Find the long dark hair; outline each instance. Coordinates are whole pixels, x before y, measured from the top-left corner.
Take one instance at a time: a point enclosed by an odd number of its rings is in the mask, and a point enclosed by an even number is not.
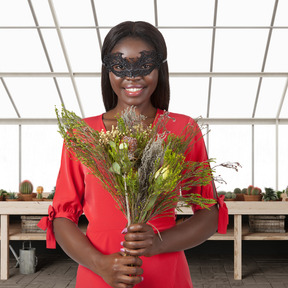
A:
[[[120,40],[127,37],[139,38],[151,46],[159,53],[163,54],[163,59],[167,59],[167,47],[163,36],[159,30],[151,24],[146,22],[140,21],[135,22],[127,21],[119,24],[112,28],[108,33],[104,41],[101,54],[102,62],[105,55],[109,54]],[[169,79],[168,66],[167,62],[162,63],[159,69],[158,83],[156,88],[151,97],[151,102],[154,107],[164,110],[168,110],[170,98],[170,92]],[[101,84],[103,101],[106,111],[108,111],[116,107],[118,99],[111,86],[109,78],[109,73],[104,65],[102,65],[102,73]]]

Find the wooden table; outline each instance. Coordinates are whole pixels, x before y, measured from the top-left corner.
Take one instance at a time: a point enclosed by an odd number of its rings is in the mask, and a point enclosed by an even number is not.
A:
[[[249,230],[242,226],[242,215],[288,215],[288,202],[271,202],[237,201],[226,202],[228,209],[230,215],[234,215],[234,227],[224,235],[216,233],[208,240],[234,240],[234,279],[238,280],[242,280],[242,240],[288,240],[288,233],[250,233]],[[34,201],[30,202],[26,201],[8,202],[2,201],[0,204],[1,226],[1,280],[5,280],[9,278],[9,240],[45,240],[45,233],[21,233],[20,230],[9,228],[9,215],[47,215],[48,207],[52,202],[40,202]],[[177,214],[190,215],[193,213],[190,208],[182,208],[183,212]]]

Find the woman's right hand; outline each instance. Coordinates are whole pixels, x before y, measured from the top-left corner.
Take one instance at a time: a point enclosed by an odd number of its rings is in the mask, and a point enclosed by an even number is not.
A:
[[[144,279],[140,276],[143,274],[143,270],[141,267],[142,261],[139,257],[131,256],[125,256],[120,253],[113,253],[115,254],[105,255],[101,256],[100,265],[100,271],[98,271],[98,275],[100,275],[107,284],[114,288],[131,288],[135,285],[141,282]]]

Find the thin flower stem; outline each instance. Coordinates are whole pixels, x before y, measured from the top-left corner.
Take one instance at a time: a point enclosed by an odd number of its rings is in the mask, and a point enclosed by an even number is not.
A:
[[[125,194],[126,207],[127,211],[126,214],[127,212],[127,216],[128,226],[132,225],[131,224],[131,218],[129,204],[127,189],[126,176],[126,175],[123,176],[124,180],[124,184]]]

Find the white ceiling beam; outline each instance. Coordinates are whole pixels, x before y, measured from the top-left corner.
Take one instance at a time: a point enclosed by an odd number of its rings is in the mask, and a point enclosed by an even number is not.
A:
[[[52,0],[48,0],[48,1],[52,15],[56,28],[58,36],[61,46],[64,56],[69,73],[73,87],[78,104],[79,108],[81,112],[82,117],[85,117],[85,114],[83,108],[78,90],[75,79],[73,73],[71,64],[68,55],[65,43],[61,30],[59,26],[59,22],[57,17],[55,8]]]
[[[262,64],[261,71],[262,72],[264,72],[267,58],[268,53],[270,45],[271,38],[273,29],[269,29],[269,32],[266,44],[265,51]],[[258,85],[255,99],[254,106],[252,114],[253,119],[255,116],[257,107],[260,93],[262,84],[263,77],[260,77],[258,83]],[[278,4],[278,0],[275,0],[274,8],[273,10],[271,22],[270,26],[273,27],[277,10]]]
[[[213,72],[214,59],[215,43],[216,33],[216,29],[213,29],[212,38],[211,52],[210,59],[210,73]],[[206,115],[207,117],[208,118],[210,114],[211,94],[212,88],[212,77],[209,77],[208,92],[207,111]],[[214,15],[213,22],[213,26],[216,26],[217,20],[218,1],[219,0],[215,0],[214,9]]]
[[[30,9],[35,25],[37,28],[38,36],[39,36],[42,47],[43,48],[47,63],[51,72],[54,72],[54,70],[49,54],[45,41],[40,28],[39,27],[39,23],[31,0],[28,0],[28,2]],[[61,103],[64,107],[65,109],[65,106],[61,91],[56,78],[54,76],[53,78],[54,84],[56,88],[58,95],[59,98]]]
[[[279,29],[288,29],[288,26],[161,26],[155,25],[159,29],[177,29],[175,30],[184,29],[225,29],[256,29],[274,29],[272,30]],[[18,26],[14,25],[16,26],[0,26],[0,29],[53,29],[58,29],[54,26],[37,26],[39,27],[31,26]],[[62,30],[69,29],[110,29],[114,27],[112,26],[95,26],[91,25],[93,26],[60,26],[58,27]]]
[[[288,78],[288,72],[170,72],[169,75],[171,77],[201,77],[210,77],[231,78],[235,77],[244,78],[256,78],[260,77],[275,78]],[[35,78],[43,78],[55,77],[64,78],[71,77],[71,73],[67,72],[0,72],[0,77],[13,78],[21,78],[25,77],[30,78],[28,77]],[[73,77],[77,78],[78,77],[101,77],[101,72],[72,72]]]

